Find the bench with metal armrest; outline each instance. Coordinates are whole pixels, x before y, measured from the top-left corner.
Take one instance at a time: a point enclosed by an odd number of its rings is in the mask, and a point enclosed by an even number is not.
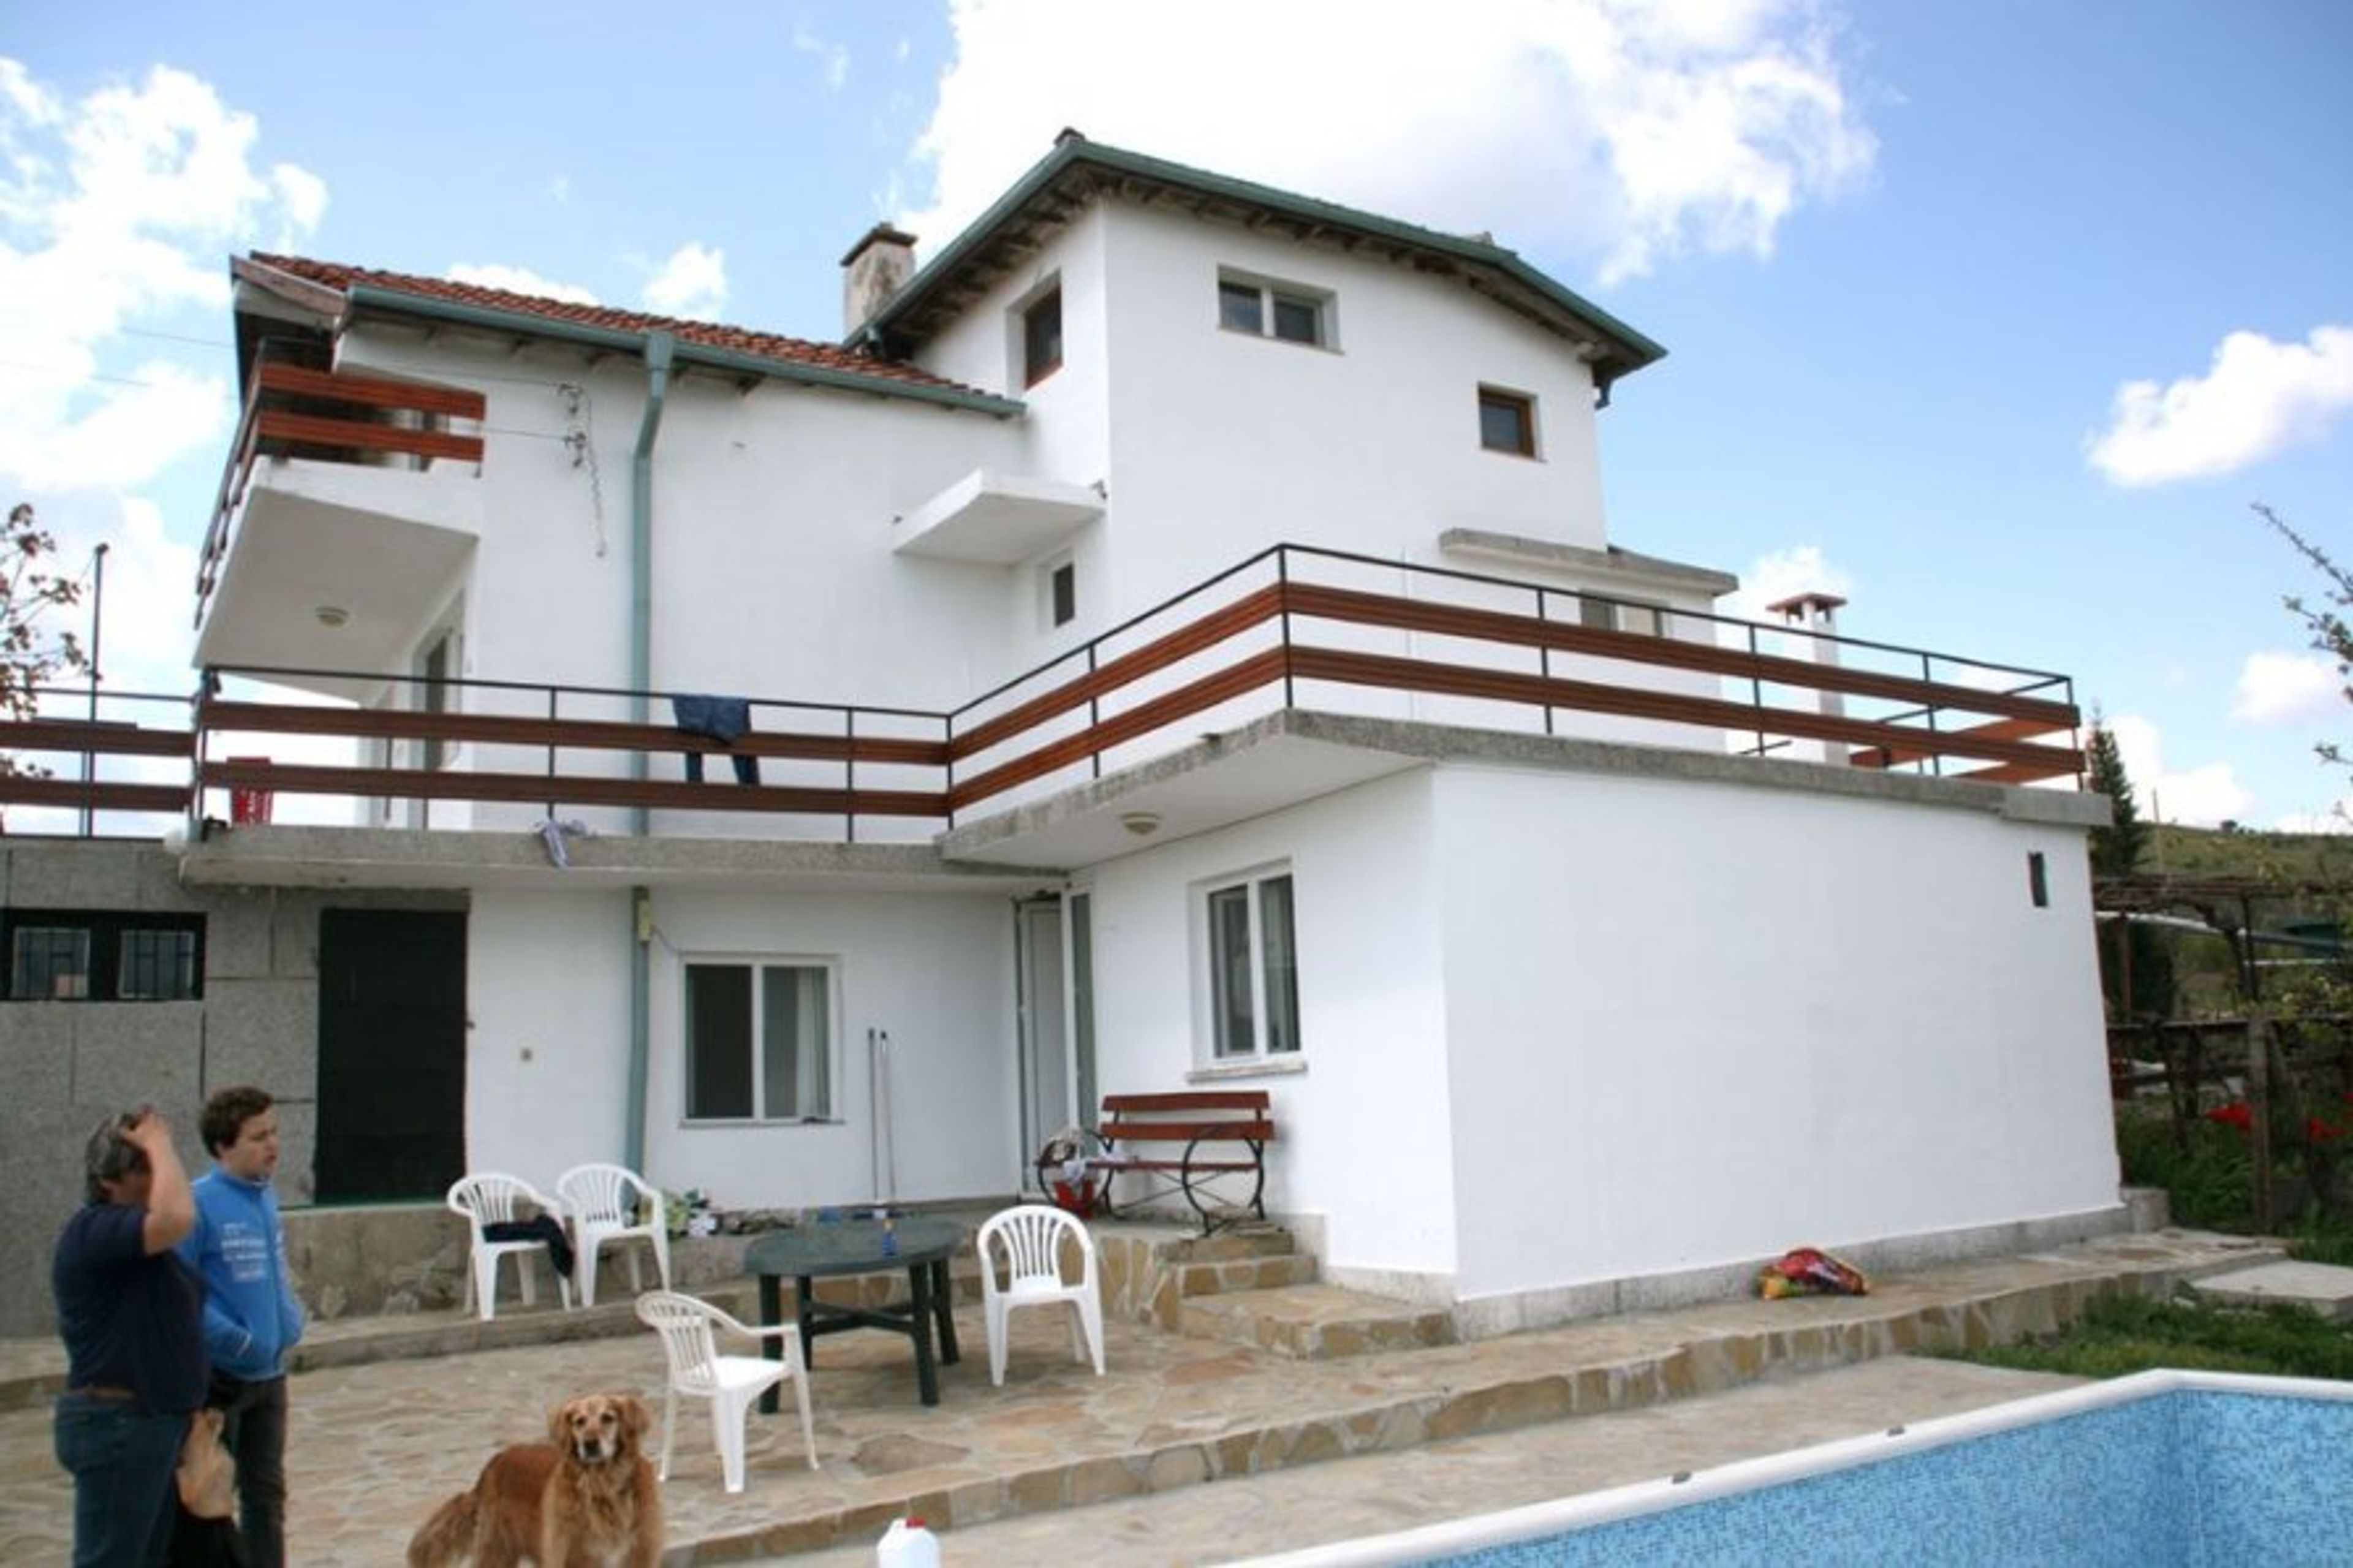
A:
[[[1088,1174],[1100,1179],[1099,1207],[1113,1218],[1169,1194],[1181,1194],[1201,1220],[1205,1234],[1246,1216],[1263,1220],[1264,1151],[1275,1136],[1269,1093],[1263,1090],[1223,1089],[1105,1095],[1094,1137],[1100,1148],[1083,1161]],[[1123,1177],[1141,1178],[1140,1191],[1133,1182],[1123,1201],[1114,1195]],[[1040,1162],[1040,1175],[1050,1184],[1054,1173]]]

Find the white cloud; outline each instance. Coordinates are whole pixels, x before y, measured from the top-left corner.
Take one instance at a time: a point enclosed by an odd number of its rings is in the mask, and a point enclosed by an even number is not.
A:
[[[643,289],[645,305],[658,313],[691,319],[717,319],[723,310],[727,293],[723,251],[691,242],[681,246],[659,266]]]
[[[43,498],[89,487],[125,489],[145,483],[174,463],[218,444],[233,409],[226,375],[158,359],[127,367],[118,360],[124,328],[162,325],[175,310],[195,310],[216,334],[227,295],[223,254],[246,245],[295,243],[315,226],[327,196],[318,177],[289,163],[260,172],[251,159],[259,131],[251,116],[227,109],[206,82],[165,67],[73,100],[35,79],[20,61],[0,59],[0,335],[15,363],[0,379],[0,484]]]
[[[1447,230],[1490,231],[1514,248],[1589,258],[1604,282],[1642,274],[1686,252],[1770,255],[1780,226],[1803,205],[1836,195],[1868,173],[1877,151],[1845,84],[1832,30],[1812,0],[1467,0],[1425,26],[1327,1],[1270,6],[1229,0],[1149,9],[1083,0],[954,0],[955,53],[917,152],[935,174],[932,204],[902,220],[936,246],[951,237],[1071,125],[1101,141]]]
[[[1767,553],[1752,562],[1742,576],[1742,586],[1723,603],[1721,613],[1746,619],[1771,622],[1779,619],[1765,607],[1800,594],[1823,593],[1844,599],[1852,596],[1854,583],[1851,574],[1828,561],[1818,545],[1802,544]]]
[[[2330,659],[2318,653],[2289,653],[2259,650],[2246,658],[2235,686],[2230,717],[2235,721],[2265,726],[2288,726],[2322,721],[2331,717],[2353,717],[2347,711],[2346,680]]]
[[[448,268],[447,276],[453,281],[577,304],[593,306],[601,303],[591,290],[584,287],[554,281],[527,268],[495,263],[457,264]]]
[[[794,49],[815,58],[821,63],[828,89],[838,93],[846,84],[850,67],[850,56],[848,47],[821,38],[804,23],[797,23],[791,41]]]
[[[2282,817],[2272,825],[2275,831],[2302,834],[2353,834],[2353,795],[2338,798],[2330,807],[2319,812],[2293,814]]]
[[[2159,731],[2153,721],[2136,716],[2124,714],[2103,721],[2115,739],[2134,790],[2142,820],[2205,826],[2246,819],[2255,801],[2229,763],[2211,763],[2181,772],[2168,772],[2164,765]]]
[[[2184,377],[2163,386],[2153,381],[2129,381],[2116,391],[2107,427],[2086,440],[2087,460],[2113,485],[2134,488],[2232,474],[2298,445],[2319,439],[2353,405],[2353,326],[2323,325],[2302,342],[2280,343],[2253,331],[2232,331],[2222,340],[2204,377]]]

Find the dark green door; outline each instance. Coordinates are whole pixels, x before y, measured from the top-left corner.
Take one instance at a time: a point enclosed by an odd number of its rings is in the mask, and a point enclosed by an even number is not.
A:
[[[316,1199],[321,1204],[441,1198],[464,1168],[466,916],[459,912],[329,909],[321,914]]]

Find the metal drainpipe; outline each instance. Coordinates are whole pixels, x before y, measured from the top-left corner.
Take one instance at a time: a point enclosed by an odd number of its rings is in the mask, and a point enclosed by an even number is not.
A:
[[[632,458],[630,672],[633,721],[638,724],[649,723],[653,507],[652,458],[665,408],[676,343],[670,332],[649,332],[643,350],[649,389]],[[630,954],[630,1034],[624,1164],[642,1173],[650,1050],[650,969],[651,914],[649,889],[641,884],[631,888],[628,911]],[[642,841],[649,835],[649,813],[639,805],[629,813],[632,834]],[[645,752],[632,754],[631,777],[642,783],[649,774]]]

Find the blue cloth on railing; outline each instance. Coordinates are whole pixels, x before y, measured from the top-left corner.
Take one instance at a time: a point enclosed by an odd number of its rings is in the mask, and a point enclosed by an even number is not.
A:
[[[675,727],[684,732],[704,736],[731,745],[738,737],[751,731],[750,704],[747,699],[702,695],[676,695],[671,698]],[[757,757],[740,753],[732,756],[737,783],[754,785],[759,782]],[[695,751],[684,753],[685,777],[691,782],[703,782],[702,755]]]
[[[493,1242],[538,1240],[545,1244],[553,1265],[558,1274],[568,1279],[573,1273],[574,1253],[570,1239],[561,1222],[552,1215],[543,1214],[528,1219],[493,1222],[484,1225],[482,1232],[484,1240]]]

